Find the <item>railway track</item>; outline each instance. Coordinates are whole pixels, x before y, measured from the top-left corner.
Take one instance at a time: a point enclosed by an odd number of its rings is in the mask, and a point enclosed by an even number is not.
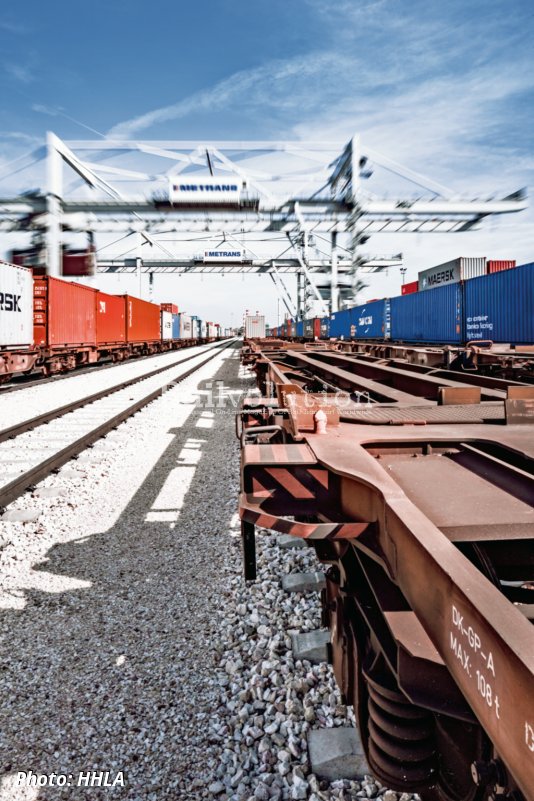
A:
[[[244,354],[254,368],[262,396],[245,402],[241,416],[242,469],[240,509],[246,578],[255,579],[255,531],[258,526],[305,539],[328,567],[322,614],[331,634],[331,656],[340,692],[354,706],[369,764],[383,783],[397,791],[419,792],[424,801],[533,801],[534,797],[534,465],[534,388],[515,381],[459,375],[450,371],[410,369],[406,364],[366,360],[354,355],[294,349]]]
[[[0,432],[0,461],[4,467],[0,482],[0,509],[4,508],[36,483],[80,453],[122,422],[158,397],[168,386],[184,379],[215,357],[233,341],[229,340],[202,348],[200,353],[191,354],[180,360],[119,383],[36,416],[22,420]]]

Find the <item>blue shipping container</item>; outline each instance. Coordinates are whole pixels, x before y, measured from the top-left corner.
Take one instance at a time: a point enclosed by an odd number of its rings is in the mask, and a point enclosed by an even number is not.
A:
[[[180,338],[180,314],[177,313],[172,315],[172,339],[176,339]]]
[[[302,338],[304,335],[304,321],[299,319],[296,323],[296,336]]]
[[[323,340],[330,336],[330,317],[324,317],[320,319],[320,336]]]
[[[487,339],[497,342],[515,344],[534,344],[534,262],[509,270],[471,279],[464,284],[464,337],[466,341]]]
[[[460,343],[462,335],[462,286],[459,282],[435,288],[428,291],[395,297],[390,300],[391,322],[391,339],[396,341],[430,343]]]
[[[350,337],[350,330],[351,324],[350,309],[339,311],[332,314],[330,320],[329,336],[335,338],[348,340]]]
[[[382,340],[389,337],[389,300],[383,299],[352,308],[350,310],[350,337],[357,340],[362,339]]]

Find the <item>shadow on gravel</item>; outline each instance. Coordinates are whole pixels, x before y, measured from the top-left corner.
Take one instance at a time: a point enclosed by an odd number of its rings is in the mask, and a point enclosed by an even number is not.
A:
[[[0,612],[3,635],[0,676],[3,699],[0,715],[0,752],[2,775],[32,770],[35,774],[65,774],[72,777],[70,787],[21,787],[0,792],[0,799],[93,799],[114,798],[154,801],[208,797],[194,779],[212,772],[206,757],[210,710],[217,708],[219,691],[215,681],[217,613],[225,605],[224,579],[241,571],[241,559],[235,519],[239,456],[234,431],[234,415],[231,411],[211,417],[195,406],[184,426],[171,430],[175,436],[148,478],[141,486],[112,529],[100,534],[52,547],[38,569],[91,582],[91,588],[56,594],[30,590],[25,610]],[[235,392],[244,386],[238,375],[238,348],[213,376]],[[123,771],[125,787],[75,787],[80,772],[108,772],[108,785]]]

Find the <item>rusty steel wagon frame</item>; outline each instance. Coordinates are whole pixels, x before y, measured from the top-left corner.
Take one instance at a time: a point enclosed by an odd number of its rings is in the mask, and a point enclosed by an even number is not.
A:
[[[381,780],[397,790],[420,791],[423,799],[470,801],[494,798],[534,801],[534,553],[534,388],[502,381],[487,387],[460,384],[457,375],[425,376],[387,365],[369,365],[347,355],[292,351],[255,352],[253,363],[263,397],[246,400],[237,430],[242,442],[241,516],[246,578],[255,578],[255,530],[262,527],[306,539],[329,568],[323,599],[324,621],[331,629],[331,659],[342,694],[354,705],[370,765]],[[329,391],[317,393],[317,384],[327,377]],[[334,388],[343,386],[343,404]]]

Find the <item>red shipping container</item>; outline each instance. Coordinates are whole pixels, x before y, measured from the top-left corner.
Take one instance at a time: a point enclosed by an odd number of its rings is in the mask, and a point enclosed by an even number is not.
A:
[[[159,341],[161,336],[160,331],[160,306],[129,295],[124,295],[125,302],[126,306],[125,311],[126,321],[126,342],[144,342]]]
[[[516,266],[516,260],[487,260],[487,274],[490,274],[517,267]]]
[[[406,295],[414,293],[418,291],[418,280],[411,282],[401,285],[401,294]]]
[[[164,311],[169,312],[173,314],[177,314],[178,312],[178,307],[176,304],[168,303],[161,303],[160,306],[161,310]]]
[[[95,297],[97,289],[51,277],[34,277],[34,344],[49,347],[80,346],[94,346],[96,342]]]
[[[313,333],[314,339],[319,339],[321,336],[321,318],[314,318],[313,321]]]
[[[96,295],[96,340],[98,345],[109,344],[118,344],[126,342],[125,314],[125,300],[124,296],[119,296],[111,295],[98,291]]]

